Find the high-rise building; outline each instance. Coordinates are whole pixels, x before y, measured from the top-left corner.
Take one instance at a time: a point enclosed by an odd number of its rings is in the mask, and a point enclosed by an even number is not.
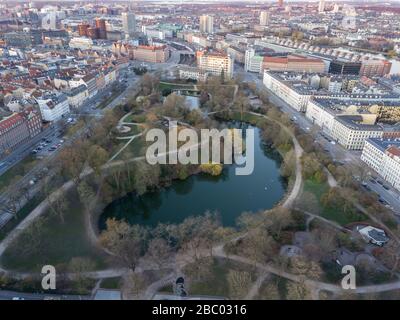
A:
[[[213,25],[214,21],[214,17],[209,15],[203,15],[201,16],[200,17],[200,32],[207,33],[213,33],[214,31],[214,27]]]
[[[325,10],[325,0],[320,0],[319,3],[318,7],[318,11],[319,13],[323,13]]]
[[[121,16],[122,16],[123,31],[128,35],[131,37],[133,36],[136,31],[136,25],[135,14],[131,12],[123,12]]]
[[[269,18],[269,12],[267,11],[261,11],[260,14],[260,18],[259,16],[260,21],[260,25],[262,26],[266,26],[268,24]]]
[[[96,18],[95,21],[95,26],[98,30],[98,34],[100,39],[106,39],[106,23],[104,19],[100,18]]]
[[[83,23],[78,25],[78,32],[79,36],[88,36],[88,30],[90,27],[90,25],[88,24]]]

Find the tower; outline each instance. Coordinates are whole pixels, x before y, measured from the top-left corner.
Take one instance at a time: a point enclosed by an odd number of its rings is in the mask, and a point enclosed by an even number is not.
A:
[[[123,31],[130,37],[132,37],[136,31],[136,23],[135,14],[132,12],[123,12],[121,16],[122,16]]]
[[[319,3],[318,7],[318,11],[319,13],[323,13],[325,10],[325,0],[320,0]]]
[[[200,31],[204,33],[212,33],[214,32],[214,28],[213,24],[214,20],[213,16],[207,15],[203,15],[201,16],[200,17]]]
[[[261,11],[260,14],[259,18],[260,20],[260,25],[262,26],[266,26],[268,24],[269,16],[269,12],[267,11]]]

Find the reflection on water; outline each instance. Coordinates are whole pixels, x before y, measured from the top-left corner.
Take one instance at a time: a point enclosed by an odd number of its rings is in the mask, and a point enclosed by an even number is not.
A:
[[[219,213],[223,224],[227,226],[234,226],[236,218],[244,211],[256,211],[273,207],[282,197],[285,192],[286,184],[281,177],[279,170],[281,160],[278,153],[263,145],[260,138],[259,129],[255,128],[255,163],[254,172],[248,176],[235,176],[235,165],[225,167],[221,176],[215,177],[203,174],[192,176],[185,180],[179,180],[173,181],[170,187],[140,196],[130,194],[115,201],[106,207],[99,221],[100,229],[104,229],[106,218],[113,217],[120,219],[124,219],[133,224],[142,224],[153,226],[160,222],[167,223],[179,223],[189,216],[203,213],[208,210]]]

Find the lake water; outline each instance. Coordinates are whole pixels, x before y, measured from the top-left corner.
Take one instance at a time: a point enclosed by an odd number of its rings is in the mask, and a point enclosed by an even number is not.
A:
[[[261,209],[269,209],[282,199],[286,191],[286,182],[280,177],[280,169],[281,159],[278,153],[262,144],[258,128],[255,128],[255,164],[253,174],[246,176],[235,176],[235,165],[225,167],[221,176],[215,177],[203,174],[195,175],[183,181],[179,180],[173,181],[170,187],[157,191],[138,196],[134,194],[130,194],[120,199],[116,200],[106,207],[99,221],[99,229],[104,229],[106,219],[112,217],[125,220],[132,224],[140,224],[155,226],[160,222],[165,223],[180,223],[188,216],[201,214],[208,210],[218,212],[224,226],[234,226],[237,218],[243,211],[250,211],[255,212]]]

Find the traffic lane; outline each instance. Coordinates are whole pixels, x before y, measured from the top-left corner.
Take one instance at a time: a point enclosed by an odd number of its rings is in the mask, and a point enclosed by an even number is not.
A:
[[[390,190],[386,190],[382,185],[376,182],[374,183],[370,181],[372,180],[369,180],[366,182],[369,189],[374,192],[379,196],[393,208],[393,210],[396,214],[400,214],[400,195],[391,189]],[[384,179],[380,177],[379,176],[377,180],[382,180]]]
[[[56,132],[57,128],[55,127],[50,127],[44,130],[31,140],[29,141],[12,152],[8,157],[4,158],[1,162],[5,162],[7,164],[0,168],[0,175],[1,175],[10,169],[17,164],[27,156],[31,153],[33,147],[37,144],[44,138],[49,137]]]

